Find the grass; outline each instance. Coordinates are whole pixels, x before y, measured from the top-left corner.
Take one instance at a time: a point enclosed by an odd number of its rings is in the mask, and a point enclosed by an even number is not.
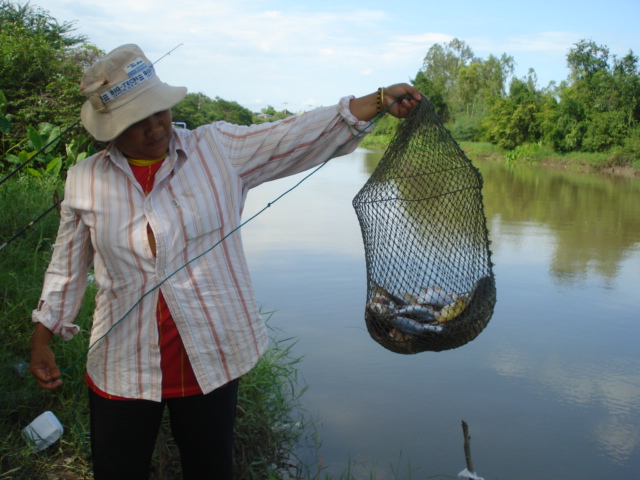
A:
[[[0,349],[0,434],[3,440],[0,444],[0,480],[79,479],[91,478],[88,441],[88,412],[84,374],[84,361],[94,302],[95,286],[89,286],[81,312],[76,321],[83,330],[69,343],[55,337],[52,344],[58,364],[63,371],[63,385],[54,392],[39,390],[28,370],[32,328],[31,312],[37,304],[57,229],[58,217],[54,211],[0,251],[0,333],[3,339]],[[313,429],[300,410],[300,397],[307,388],[298,386],[296,365],[300,360],[292,357],[291,351],[294,341],[272,331],[270,348],[254,369],[242,379],[240,384],[236,433],[236,479],[266,479],[282,477],[295,461],[295,448]],[[60,181],[23,176],[16,176],[0,186],[0,245],[50,206],[54,191],[63,189]],[[41,452],[33,453],[21,435],[21,430],[44,411],[53,411],[66,430],[60,440]],[[153,465],[153,480],[179,478],[179,456],[165,419],[158,440]]]
[[[384,133],[386,134],[373,135],[369,135],[365,137],[359,145],[362,148],[375,151],[385,151],[394,136],[392,134]]]
[[[81,310],[76,321],[83,330],[69,343],[55,337],[52,344],[59,366],[66,370],[63,374],[64,385],[52,392],[38,389],[28,370],[28,363],[32,330],[31,313],[38,301],[44,273],[47,267],[58,224],[57,213],[53,212],[0,251],[0,333],[4,341],[0,344],[0,434],[3,440],[0,444],[0,480],[76,480],[92,478],[88,442],[88,412],[84,374],[84,359],[93,309],[94,285],[90,284]],[[313,449],[319,446],[314,423],[308,420],[301,406],[301,397],[308,387],[299,385],[297,367],[300,360],[292,355],[293,340],[272,329],[270,348],[252,371],[243,377],[240,386],[235,441],[236,479],[241,480],[287,480],[291,479],[330,480],[375,479],[376,461],[350,462],[343,472],[332,476],[327,473],[328,468],[321,459],[310,465],[295,456],[301,446]],[[0,186],[0,245],[52,204],[53,191],[63,188],[59,181],[25,176],[12,179]],[[32,452],[21,435],[21,430],[44,411],[52,411],[66,429],[60,440],[41,452]],[[166,416],[159,434],[153,459],[151,480],[174,480],[180,478],[179,454],[171,436]],[[392,477],[398,479],[424,478],[424,472],[418,472],[399,457],[396,465],[391,465]],[[446,476],[429,476],[428,478],[450,478]]]
[[[570,168],[580,170],[615,173],[622,171],[629,175],[640,176],[640,147],[616,147],[607,152],[572,152],[564,154],[556,152],[551,147],[535,144],[525,144],[517,147],[513,150],[509,151],[488,142],[480,142],[460,141],[459,145],[470,159],[503,161],[509,164],[535,164],[550,167]],[[360,147],[375,151],[385,151],[394,137],[398,123],[390,121],[388,116],[380,120],[374,131],[362,140]]]
[[[531,144],[522,145],[511,151],[507,151],[497,146],[487,142],[460,142],[460,146],[467,156],[472,159],[503,161],[508,164],[524,164],[539,165],[554,168],[565,168],[595,172],[614,172],[621,170],[632,176],[640,176],[640,158],[631,159],[626,157],[622,158],[616,149],[609,152],[572,152],[564,154],[556,152],[550,148],[543,145]]]

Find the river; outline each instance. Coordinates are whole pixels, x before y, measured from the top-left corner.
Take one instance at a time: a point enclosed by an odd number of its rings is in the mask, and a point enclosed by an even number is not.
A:
[[[307,462],[320,462],[324,472],[338,476],[348,468],[356,478],[397,479],[455,478],[465,467],[461,421],[468,422],[475,472],[486,479],[517,480],[640,479],[640,188],[639,180],[477,162],[484,179],[484,203],[491,244],[498,298],[491,322],[475,340],[454,350],[403,355],[388,351],[369,337],[363,315],[366,296],[366,267],[360,228],[351,203],[382,155],[360,149],[348,156],[333,160],[242,228],[257,297],[264,311],[275,311],[269,324],[297,340],[292,353],[303,358],[299,366],[300,380],[310,387],[303,397],[303,406],[316,425],[321,443],[316,452],[300,451]],[[303,174],[261,186],[250,193],[244,218],[248,218],[300,181]]]

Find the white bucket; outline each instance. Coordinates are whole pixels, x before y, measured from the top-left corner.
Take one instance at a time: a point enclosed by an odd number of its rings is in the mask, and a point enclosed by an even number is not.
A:
[[[35,451],[40,451],[48,447],[60,438],[64,430],[60,422],[52,412],[46,411],[35,419],[26,427],[22,430],[22,434],[25,439],[32,447]]]

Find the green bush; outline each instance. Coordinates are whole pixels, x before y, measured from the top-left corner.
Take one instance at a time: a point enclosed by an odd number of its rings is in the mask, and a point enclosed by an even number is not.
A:
[[[477,141],[481,139],[483,133],[482,120],[480,117],[474,117],[467,115],[462,115],[457,117],[456,118],[455,122],[450,128],[451,134],[456,141]]]
[[[3,340],[0,350],[0,426],[0,479],[31,480],[55,478],[84,479],[90,470],[88,439],[88,408],[84,381],[85,359],[92,314],[94,308],[95,284],[90,283],[77,321],[82,331],[68,343],[55,336],[52,345],[59,367],[63,373],[63,385],[52,392],[38,389],[28,370],[32,328],[31,313],[38,303],[45,271],[49,262],[59,220],[57,210],[53,211],[19,237],[0,250],[0,334]],[[310,426],[304,419],[299,408],[299,400],[306,388],[298,388],[296,364],[300,361],[291,355],[292,339],[282,338],[274,333],[270,347],[254,369],[242,378],[240,385],[235,447],[237,479],[268,479],[285,469],[294,456],[295,448],[307,433]],[[35,177],[27,174],[17,175],[0,185],[0,245],[52,204],[54,191],[62,189],[62,181],[53,176]],[[66,428],[61,440],[40,453],[32,453],[21,435],[21,429],[46,410],[52,411]],[[178,454],[168,432],[168,425],[163,425],[154,460],[154,479],[177,478],[179,470]]]

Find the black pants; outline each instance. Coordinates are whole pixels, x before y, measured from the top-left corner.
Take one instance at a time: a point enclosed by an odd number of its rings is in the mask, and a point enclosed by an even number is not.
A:
[[[167,399],[160,402],[141,400],[123,401],[106,399],[89,390],[91,449],[95,480],[148,480],[151,460],[165,404],[169,409],[171,431],[179,449],[184,480],[232,480],[233,427],[235,420],[238,385],[237,379],[209,394]]]

